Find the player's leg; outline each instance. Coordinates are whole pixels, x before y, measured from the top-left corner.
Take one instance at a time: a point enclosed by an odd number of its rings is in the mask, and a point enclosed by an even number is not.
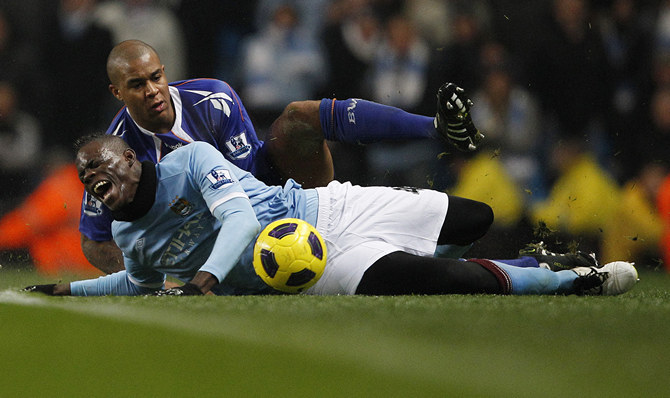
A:
[[[436,138],[438,135],[434,125],[434,118],[410,113],[398,108],[360,99],[348,99],[344,100],[324,99],[320,102],[319,111],[320,121],[324,136],[327,140],[350,143],[360,143],[365,144],[387,140],[399,140]]]
[[[267,151],[272,163],[278,170],[279,174],[283,179],[292,178],[307,188],[327,185],[334,177],[334,169],[331,154],[329,150],[322,131],[319,116],[319,101],[300,101],[290,103],[279,117],[273,122],[266,140]]]
[[[453,196],[449,196],[449,204],[447,214],[441,229],[434,256],[448,258],[462,258],[471,247],[473,243],[485,235],[492,224],[494,218],[492,209],[487,204],[472,200]]]
[[[494,274],[479,264],[452,259],[416,256],[405,252],[397,251],[389,254],[379,259],[366,270],[356,290],[356,294],[373,295],[439,294],[465,294],[488,293],[493,294],[502,293],[500,285]]]
[[[516,266],[519,261],[532,262],[537,262],[537,258],[529,257],[522,257],[521,259],[511,260],[496,260],[474,259],[468,260],[480,264],[497,275],[502,287],[507,280],[510,294],[522,295],[527,294],[568,294],[591,295],[618,295],[630,290],[638,280],[638,274],[633,264],[625,261],[616,261],[600,266],[581,266],[584,259],[572,257],[576,262],[567,265],[574,268],[554,271],[547,268],[523,267]],[[560,261],[566,261],[565,257]]]
[[[319,101],[298,101],[290,103],[271,127],[266,143],[271,162],[283,179],[290,177],[307,187],[324,186],[334,178],[334,169],[331,155],[325,140],[357,144],[364,144],[387,140],[423,139],[441,137],[454,142],[446,131],[447,127],[460,126],[467,121],[469,127],[472,123],[467,108],[464,113],[457,109],[453,109],[454,121],[441,123],[436,122],[437,118],[410,113],[398,108],[365,100],[352,98],[344,100],[326,99]],[[458,92],[449,92],[452,97],[438,98],[443,103],[440,109],[451,103],[470,103],[462,90]],[[468,129],[463,128],[469,142],[474,126]],[[462,141],[455,141],[459,148]]]
[[[471,244],[485,235],[494,221],[494,213],[490,206],[482,202],[464,198],[449,195],[449,203],[445,219],[437,241],[438,245],[459,245],[463,246]]]
[[[536,266],[522,267],[510,265],[508,260],[473,259],[466,261],[452,259],[417,256],[402,252],[393,252],[379,259],[365,271],[356,289],[356,294],[376,295],[429,294],[472,294],[485,293],[522,295],[537,294],[591,294],[614,295],[623,293],[631,288],[637,280],[637,273],[632,264],[624,262],[610,263],[600,268],[592,267],[579,267],[572,270],[554,271]],[[526,257],[521,261],[530,262],[538,262],[533,257]]]
[[[419,139],[441,137],[463,151],[471,151],[476,149],[483,136],[474,126],[469,109],[473,105],[464,90],[452,83],[446,83],[437,91],[437,111],[435,117],[431,117],[409,113],[401,109],[361,99],[349,99],[345,100],[325,99],[321,101],[319,110],[323,132],[326,140],[354,143],[370,143],[385,140],[396,140]]]
[[[334,181],[324,188],[317,188],[320,204],[316,227],[328,245],[328,264],[320,280],[305,293],[312,294],[433,294],[466,293],[549,294],[578,292],[573,282],[579,277],[595,274],[579,287],[580,291],[603,285],[605,268],[575,266],[580,268],[555,272],[539,266],[538,259],[531,256],[510,260],[493,260],[477,259],[465,261],[431,256],[440,235],[449,236],[444,231],[451,199],[444,193],[429,190],[395,189],[384,187],[362,187]],[[631,265],[615,272],[630,276]],[[555,262],[544,252],[542,259],[551,263]],[[563,256],[565,260],[577,257]],[[618,276],[613,279],[618,282],[622,279]]]
[[[290,177],[307,187],[324,186],[334,178],[334,169],[331,156],[326,140],[358,144],[363,144],[386,140],[412,139],[417,138],[433,138],[437,136],[432,117],[411,114],[400,109],[364,100],[352,99],[344,100],[324,99],[320,101],[297,101],[289,104],[271,126],[266,143],[271,160],[283,179]]]
[[[498,260],[475,259],[466,261],[454,259],[417,256],[402,252],[394,252],[379,259],[366,270],[356,290],[356,294],[383,295],[416,294],[475,294],[482,293],[505,294],[566,294],[573,293],[573,283],[578,277],[577,273],[570,271],[554,272],[543,268],[533,267],[523,268],[510,265]],[[528,256],[525,261],[537,261]]]
[[[528,255],[517,259],[501,260],[476,259],[465,261],[454,259],[419,256],[399,251],[381,257],[365,270],[356,292],[360,294],[440,294],[463,293],[544,294],[558,294],[585,293],[591,289],[603,286],[604,279],[598,279],[608,272],[599,268],[594,256],[586,255],[568,255],[553,253],[545,250],[541,253]],[[483,236],[493,220],[492,210],[484,203],[449,196],[448,206],[438,237],[438,244],[459,244],[464,245]],[[540,268],[540,262],[548,264],[560,263],[565,270],[555,272],[547,268]],[[623,274],[614,278],[631,280],[631,266],[621,268]],[[598,274],[589,279],[585,276],[592,273]],[[575,282],[579,277],[582,283],[575,286]],[[611,293],[618,290],[608,288]],[[393,202],[399,202],[399,196]],[[406,209],[406,215],[411,210]],[[419,217],[420,213],[412,216]]]

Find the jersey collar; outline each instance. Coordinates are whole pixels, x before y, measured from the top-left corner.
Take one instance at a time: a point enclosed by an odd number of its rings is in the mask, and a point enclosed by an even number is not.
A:
[[[183,110],[182,99],[179,90],[173,86],[169,86],[169,91],[175,114],[175,120],[171,129],[171,133],[175,136],[189,143],[195,141],[183,128],[182,125]],[[156,133],[144,128],[137,123],[127,107],[126,108],[131,119],[140,132],[144,134],[152,137],[157,140]]]
[[[157,176],[154,162],[148,161],[144,161],[142,164],[142,172],[133,201],[117,211],[112,211],[113,218],[117,221],[134,221],[142,217],[147,214],[155,202],[157,186]]]

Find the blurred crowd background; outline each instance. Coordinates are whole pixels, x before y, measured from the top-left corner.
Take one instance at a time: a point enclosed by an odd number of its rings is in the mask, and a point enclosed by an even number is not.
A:
[[[160,54],[170,81],[207,76],[228,81],[240,95],[261,138],[272,121],[290,101],[327,97],[364,98],[430,116],[436,113],[435,93],[443,82],[453,82],[464,88],[474,102],[473,119],[487,137],[480,151],[464,155],[440,140],[384,143],[361,146],[332,143],[337,179],[361,184],[428,187],[486,202],[494,208],[497,217],[492,232],[473,248],[474,256],[513,257],[524,242],[544,240],[554,248],[597,251],[602,261],[635,260],[640,268],[670,269],[670,178],[670,0],[159,0],[0,0],[0,194],[0,212],[13,220],[0,223],[0,248],[16,249],[25,244],[16,236],[17,222],[28,232],[45,232],[54,225],[37,226],[52,218],[57,230],[76,229],[76,220],[36,215],[35,207],[51,203],[63,207],[61,197],[35,189],[72,161],[71,142],[80,135],[105,129],[121,105],[107,92],[106,56],[115,43],[136,37],[152,45]],[[69,214],[78,214],[78,203],[70,205]]]

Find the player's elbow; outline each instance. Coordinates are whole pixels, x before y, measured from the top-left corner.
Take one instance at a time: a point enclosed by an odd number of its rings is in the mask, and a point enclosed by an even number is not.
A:
[[[94,263],[97,257],[96,254],[97,245],[96,242],[90,239],[82,233],[80,241],[81,248],[83,253],[87,259],[92,265],[97,265]]]
[[[245,218],[242,223],[236,223],[236,230],[239,231],[241,240],[246,243],[254,241],[259,234],[261,229],[261,225],[256,218]]]
[[[114,241],[97,241],[89,239],[86,235],[81,234],[81,248],[84,255],[91,264],[106,274],[114,273],[124,269],[123,258],[122,252],[115,243]]]
[[[261,225],[257,219],[253,219],[255,220],[250,220],[249,227],[249,231],[253,237],[255,237],[260,233],[261,229]]]
[[[255,216],[255,214],[251,216],[245,212],[239,212],[234,214],[228,215],[229,220],[231,220],[235,226],[235,230],[242,235],[246,235],[250,240],[256,237],[260,233],[261,225]]]

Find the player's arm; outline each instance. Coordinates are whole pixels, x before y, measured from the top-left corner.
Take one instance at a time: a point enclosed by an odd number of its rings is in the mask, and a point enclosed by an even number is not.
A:
[[[71,295],[76,296],[105,296],[109,295],[120,296],[133,296],[150,294],[163,287],[165,276],[155,271],[152,280],[145,280],[141,282],[131,276],[126,270],[93,279],[78,281],[70,283]]]
[[[120,271],[124,269],[123,256],[122,252],[113,240],[103,241],[97,241],[89,239],[83,232],[81,235],[81,245],[83,253],[89,262],[97,268],[107,274],[111,274]]]
[[[26,287],[22,290],[28,292],[41,293],[54,296],[72,295],[73,296],[104,296],[108,295],[123,296],[130,296],[150,294],[163,287],[162,275],[158,275],[155,283],[140,283],[131,280],[126,271],[121,271],[116,273],[93,279],[77,281],[66,284],[36,285]]]
[[[171,295],[181,296],[206,294],[215,285],[222,282],[226,276],[237,263],[243,252],[255,238],[261,229],[249,200],[245,198],[234,198],[217,206],[212,212],[222,223],[222,225],[210,255],[191,281],[182,286],[156,292],[156,296]]]
[[[248,198],[236,197],[219,205],[211,212],[221,221],[222,225],[211,253],[204,265],[200,268],[200,272],[206,272],[214,276],[219,284],[236,264],[244,251],[254,239],[260,231],[260,225],[253,210]]]
[[[124,269],[123,256],[121,251],[113,240],[111,229],[112,219],[111,212],[101,202],[84,192],[82,202],[79,229],[81,236],[81,244],[82,252],[90,263],[104,273],[109,274],[120,271]]]
[[[193,182],[197,185],[212,215],[222,223],[211,253],[199,271],[208,273],[214,276],[218,283],[222,282],[229,272],[238,262],[243,253],[260,231],[260,225],[248,196],[239,179],[247,173],[237,168],[224,158],[222,154],[210,145],[203,143],[193,143],[198,147],[192,153],[189,165]],[[211,283],[211,278],[206,279]]]
[[[230,271],[238,262],[242,254],[260,231],[260,224],[257,219],[249,198],[235,175],[235,170],[239,170],[230,163],[212,145],[197,142],[189,145],[189,149],[193,150],[189,164],[189,169],[194,185],[199,186],[201,193],[213,216],[222,223],[212,250],[208,258],[191,281],[184,286],[175,288],[159,293],[161,295],[194,295],[207,293],[214,285],[222,282]]]

